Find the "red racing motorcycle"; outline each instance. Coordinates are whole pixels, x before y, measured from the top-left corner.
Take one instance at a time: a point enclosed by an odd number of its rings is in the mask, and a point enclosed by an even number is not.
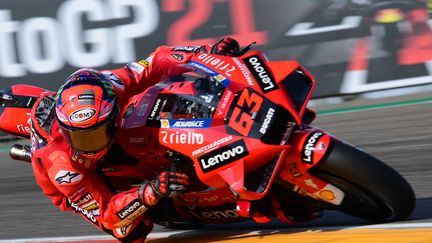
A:
[[[151,154],[157,159],[170,161],[178,170],[188,174],[193,182],[187,192],[174,198],[166,199],[150,212],[156,223],[170,227],[185,225],[224,224],[249,220],[265,224],[275,218],[287,224],[307,221],[319,217],[324,210],[338,210],[357,217],[375,222],[386,222],[406,219],[414,209],[416,200],[412,188],[402,176],[383,162],[361,150],[311,125],[316,115],[307,105],[315,86],[315,81],[311,74],[295,61],[268,61],[262,52],[254,50],[243,53],[240,57],[230,57],[201,53],[185,65],[189,72],[164,80],[131,99],[127,115],[135,119],[121,125],[131,129],[131,139],[138,136],[132,132],[134,127],[146,126],[147,134],[139,135],[144,139],[142,148],[143,154]],[[0,129],[8,134],[30,138],[29,112],[38,96],[46,90],[28,85],[14,85],[0,91]],[[12,158],[30,161],[31,153],[28,145],[14,145],[11,149]],[[102,170],[112,182],[130,176],[129,172],[109,169],[106,164]]]

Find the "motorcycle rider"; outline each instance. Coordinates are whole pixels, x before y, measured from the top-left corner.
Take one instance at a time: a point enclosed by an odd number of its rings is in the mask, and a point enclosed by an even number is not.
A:
[[[184,72],[184,68],[177,66],[185,63],[198,53],[209,51],[214,54],[235,56],[240,53],[238,42],[227,36],[214,45],[177,47],[160,46],[144,60],[128,63],[125,67],[113,70],[99,71],[92,69],[80,69],[68,77],[57,93],[45,92],[34,105],[31,115],[32,132],[31,137],[32,164],[36,180],[44,194],[48,196],[57,207],[64,211],[75,211],[97,227],[124,242],[143,242],[153,226],[152,219],[146,214],[147,210],[155,206],[162,198],[173,197],[183,192],[191,182],[186,174],[172,170],[162,169],[163,165],[149,166],[154,171],[148,171],[149,177],[146,181],[125,191],[115,191],[99,168],[113,146],[122,147],[115,141],[122,136],[121,120],[128,114],[127,104],[131,97],[142,92],[159,81],[163,75],[169,75]],[[124,156],[125,163],[131,156]]]

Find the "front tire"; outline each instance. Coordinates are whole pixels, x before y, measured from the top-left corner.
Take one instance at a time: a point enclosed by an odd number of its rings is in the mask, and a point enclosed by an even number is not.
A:
[[[346,196],[342,202],[336,209],[348,214],[361,218],[377,222],[385,222],[403,220],[407,218],[412,212],[415,206],[416,199],[413,190],[406,180],[396,171],[376,158],[352,146],[339,142],[333,141],[327,158],[322,161],[309,172],[330,183],[345,192]]]

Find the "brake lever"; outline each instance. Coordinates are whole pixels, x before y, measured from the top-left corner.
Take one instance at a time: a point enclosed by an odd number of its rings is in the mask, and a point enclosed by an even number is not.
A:
[[[17,101],[11,96],[0,92],[0,106],[3,106],[9,104],[15,104]]]

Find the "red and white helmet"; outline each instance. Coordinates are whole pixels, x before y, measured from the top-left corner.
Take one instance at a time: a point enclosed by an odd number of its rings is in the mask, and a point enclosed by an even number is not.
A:
[[[90,69],[80,69],[68,77],[57,93],[55,111],[56,116],[59,122],[60,131],[64,138],[68,141],[72,148],[84,155],[97,158],[101,158],[105,155],[113,141],[115,134],[119,112],[118,109],[117,98],[112,85],[107,76],[96,70]]]

